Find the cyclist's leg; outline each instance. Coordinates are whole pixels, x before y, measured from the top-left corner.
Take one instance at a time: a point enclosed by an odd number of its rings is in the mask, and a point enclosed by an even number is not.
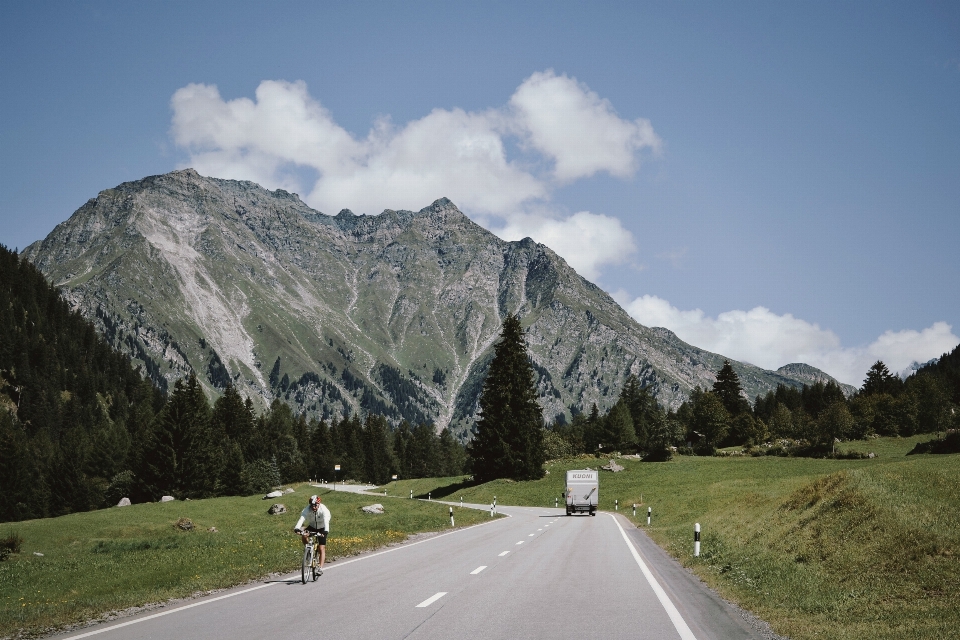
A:
[[[318,535],[319,557],[321,571],[325,562],[325,552],[327,537],[327,532],[324,528]]]

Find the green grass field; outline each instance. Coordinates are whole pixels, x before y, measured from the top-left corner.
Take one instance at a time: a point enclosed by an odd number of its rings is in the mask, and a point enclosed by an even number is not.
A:
[[[620,459],[625,471],[616,474],[601,472],[600,508],[612,511],[618,499],[621,512],[630,517],[633,503],[638,504],[636,523],[646,529],[654,540],[724,596],[769,621],[776,631],[792,638],[920,639],[960,638],[960,455],[904,456],[921,437],[845,443],[843,448],[878,454],[870,460],[828,460],[764,457],[680,457],[662,464]],[[607,463],[593,458],[551,462],[545,479],[521,483],[498,481],[472,487],[459,484],[463,479],[401,481],[385,486],[392,495],[432,492],[433,497],[488,504],[496,494],[499,504],[552,506],[563,490],[565,470]],[[693,526],[701,523],[701,557],[693,558]],[[652,526],[646,527],[646,507],[652,507]]]
[[[311,492],[321,493],[333,516],[327,548],[328,561],[403,540],[412,533],[449,529],[448,506],[417,501],[381,500],[371,497],[294,485],[297,492],[268,502],[258,496],[134,505],[41,520],[0,524],[0,538],[16,531],[24,540],[21,552],[0,563],[0,637],[37,635],[48,630],[97,618],[105,613],[240,584],[273,573],[299,569],[302,545],[291,529]],[[457,527],[489,520],[489,515],[476,510],[455,509]],[[385,513],[381,515],[364,514],[359,508],[376,502],[384,503]],[[267,515],[269,505],[281,501],[290,509],[286,515]],[[190,518],[196,527],[190,531],[177,530],[173,524],[181,517]]]

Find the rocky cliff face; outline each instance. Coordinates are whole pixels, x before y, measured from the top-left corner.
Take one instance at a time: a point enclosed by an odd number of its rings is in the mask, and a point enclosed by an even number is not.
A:
[[[519,314],[525,327],[546,418],[612,405],[627,375],[636,374],[665,406],[677,407],[694,386],[710,387],[724,357],[687,345],[666,329],[639,326],[602,290],[582,278],[549,248],[531,241],[505,242],[472,222],[445,198],[418,212],[388,210],[378,216],[356,216],[347,210],[331,217],[310,209],[293,193],[266,190],[252,183],[206,178],[189,169],[124,184],[101,192],[25,253],[116,346],[128,352],[161,387],[195,371],[212,394],[230,382],[262,405],[280,397],[298,411],[319,417],[374,410],[395,420],[432,421],[465,437],[472,426],[485,371],[504,315]],[[750,398],[779,384],[799,384],[789,371],[772,373],[747,364],[734,363]]]

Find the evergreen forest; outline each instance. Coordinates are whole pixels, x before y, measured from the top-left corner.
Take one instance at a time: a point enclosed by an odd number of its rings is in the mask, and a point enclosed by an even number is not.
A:
[[[892,374],[881,360],[870,368],[861,388],[849,398],[834,381],[794,387],[782,385],[764,395],[756,397],[751,405],[730,362],[725,361],[711,390],[695,389],[677,411],[665,411],[634,377],[629,377],[615,405],[603,416],[594,404],[589,415],[577,414],[569,424],[562,415],[550,425],[544,441],[550,458],[587,452],[601,456],[605,451],[638,452],[650,460],[666,460],[675,452],[713,456],[720,448],[743,447],[754,455],[835,455],[836,441],[861,440],[876,436],[909,436],[928,433],[941,437],[960,429],[960,346],[937,361],[924,366],[904,380]]]
[[[528,354],[519,316],[506,316],[480,399],[480,413],[472,441],[466,448],[445,429],[438,433],[431,423],[392,422],[374,411],[318,421],[294,414],[289,405],[277,399],[261,414],[226,380],[223,394],[211,403],[195,376],[176,382],[172,389],[161,390],[99,336],[93,325],[74,311],[34,266],[0,244],[0,488],[0,522],[39,518],[112,506],[125,496],[134,502],[155,501],[168,494],[178,499],[251,494],[295,481],[349,479],[384,485],[394,474],[402,479],[473,474],[476,483],[497,478],[532,479],[542,477],[544,460],[586,454],[600,457],[616,452],[640,454],[649,461],[668,460],[674,453],[712,455],[724,447],[743,447],[752,454],[831,456],[837,440],[930,433],[955,439],[960,420],[960,347],[901,381],[880,361],[871,366],[860,390],[849,398],[834,382],[779,388],[749,402],[731,363],[725,361],[711,390],[696,388],[677,410],[666,411],[636,377],[629,376],[611,409],[602,415],[596,406],[567,420],[563,413],[546,425],[537,399],[535,366]]]
[[[312,478],[334,480],[334,464],[342,465],[338,478],[385,484],[394,474],[406,478],[462,474],[466,465],[466,449],[446,430],[437,434],[432,424],[412,425],[405,421],[392,428],[385,417],[372,413],[362,420],[356,415],[330,421],[308,421],[278,399],[262,415],[229,384],[212,405],[195,377],[179,381],[165,394],[100,337],[93,325],[73,310],[34,266],[0,244],[0,488],[0,522],[55,516],[115,505],[124,496],[135,502],[154,501],[167,494],[179,499],[256,493],[285,483]]]

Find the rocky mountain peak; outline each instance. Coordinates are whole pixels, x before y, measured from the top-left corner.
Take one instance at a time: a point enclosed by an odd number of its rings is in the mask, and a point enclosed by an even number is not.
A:
[[[353,412],[378,412],[393,421],[432,422],[466,437],[472,428],[482,381],[505,314],[521,315],[537,376],[536,382],[547,419],[612,406],[627,375],[637,375],[664,405],[676,408],[694,386],[709,387],[724,358],[686,344],[669,331],[640,326],[603,291],[581,277],[550,249],[529,239],[507,243],[470,220],[446,197],[416,212],[387,210],[378,216],[356,215],[346,209],[331,217],[307,207],[296,194],[265,189],[251,182],[206,178],[189,168],[104,189],[25,253],[116,346],[128,352],[161,387],[196,371],[211,395],[231,384],[263,406],[278,397],[309,416],[326,417]],[[781,383],[798,385],[793,369],[774,373],[743,363],[734,365],[750,398]]]

